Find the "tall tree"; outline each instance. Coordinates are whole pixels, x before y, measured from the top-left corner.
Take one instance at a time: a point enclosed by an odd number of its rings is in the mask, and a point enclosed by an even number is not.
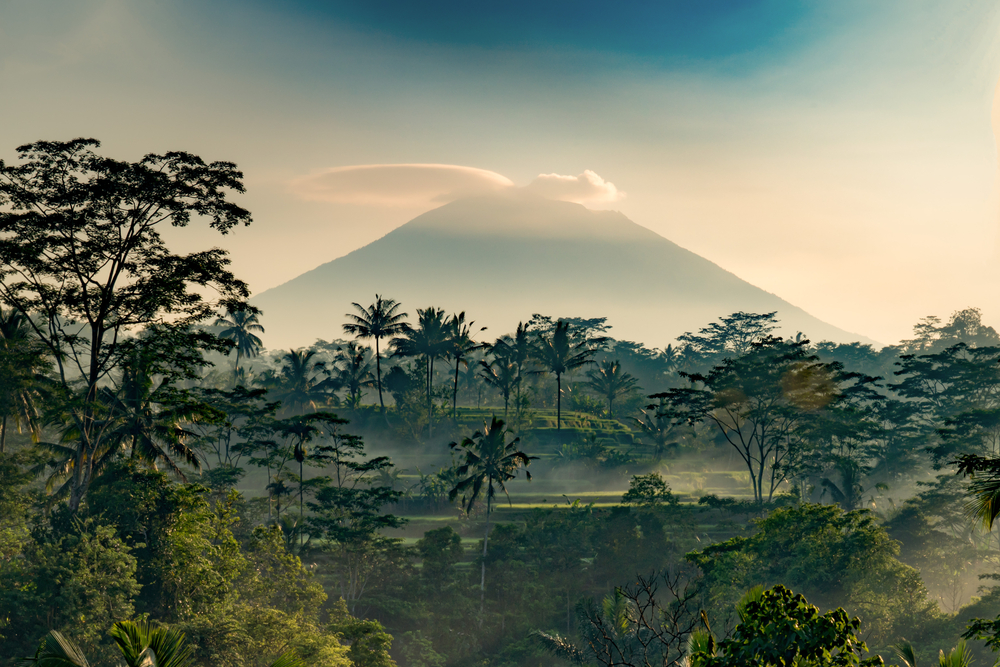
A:
[[[755,500],[760,503],[770,500],[777,488],[806,458],[810,419],[840,397],[840,365],[822,363],[805,349],[808,341],[795,343],[776,338],[768,338],[754,343],[749,353],[737,358],[727,358],[706,375],[682,373],[693,385],[652,395],[653,399],[664,399],[664,412],[677,423],[711,423],[741,457],[749,472]]]
[[[542,368],[542,372],[548,372],[555,375],[557,383],[557,430],[561,430],[561,383],[563,375],[573,370],[593,363],[592,357],[599,351],[599,341],[583,338],[575,343],[571,341],[568,323],[560,319],[555,325],[550,335],[538,334],[534,352],[536,359]]]
[[[445,356],[448,350],[450,339],[449,325],[443,309],[430,307],[417,310],[418,323],[416,328],[409,328],[402,337],[394,338],[392,342],[397,356],[416,356],[423,357],[425,366],[425,382],[428,417],[428,437],[432,435],[433,415],[433,383],[434,361]]]
[[[485,360],[480,361],[481,371],[480,376],[486,383],[499,391],[504,400],[504,420],[507,418],[509,400],[512,393],[519,387],[521,380],[518,372],[516,363],[511,361],[504,357],[498,357],[489,362]]]
[[[351,321],[343,325],[343,330],[347,333],[363,339],[374,339],[375,343],[376,375],[380,406],[384,414],[385,410],[382,387],[379,344],[381,339],[405,335],[410,328],[405,319],[409,315],[404,312],[399,312],[401,305],[393,299],[384,299],[376,293],[375,302],[366,308],[357,303],[352,304],[358,313],[349,313],[344,315]]]
[[[76,139],[66,142],[38,142],[18,147],[19,165],[0,163],[0,300],[24,315],[54,361],[60,382],[67,391],[81,385],[80,398],[71,414],[78,434],[69,505],[76,512],[92,479],[94,456],[102,436],[97,417],[99,384],[123,363],[122,344],[127,332],[154,324],[169,325],[180,330],[212,317],[218,308],[248,310],[249,288],[229,271],[227,252],[217,248],[180,256],[169,251],[158,230],[164,226],[185,227],[193,217],[209,218],[209,226],[223,233],[251,220],[249,212],[230,201],[229,192],[243,192],[242,175],[231,162],[206,163],[190,153],[151,154],[134,163],[103,157],[93,151],[101,145],[95,139]],[[224,349],[217,337],[190,332],[170,354],[181,356],[200,349]]]
[[[520,321],[513,335],[506,334],[498,338],[495,342],[490,349],[496,359],[502,358],[515,366],[517,380],[515,399],[518,405],[520,402],[523,380],[533,353],[533,344],[530,332],[529,326]]]
[[[608,416],[614,419],[613,404],[616,399],[627,394],[635,389],[638,384],[638,380],[622,368],[619,360],[613,361],[603,361],[599,363],[597,368],[587,373],[588,380],[587,384],[592,390],[606,400],[608,405]]]
[[[239,365],[241,357],[252,358],[257,356],[263,345],[262,340],[252,332],[264,333],[264,328],[259,323],[258,314],[244,310],[228,310],[225,317],[220,317],[215,320],[214,326],[227,327],[218,334],[220,338],[233,341],[237,355],[234,367],[234,387],[239,380]]]
[[[464,364],[468,366],[467,356],[473,352],[484,347],[484,343],[477,343],[473,338],[474,321],[465,322],[465,311],[453,316],[449,323],[450,334],[445,353],[455,361],[455,370],[453,392],[453,418],[457,418],[457,399],[460,365]],[[478,331],[484,331],[487,327],[481,327]]]
[[[507,440],[508,433],[503,420],[499,420],[494,416],[489,425],[484,424],[484,430],[474,432],[472,436],[463,438],[461,442],[451,442],[449,448],[463,450],[466,459],[457,471],[459,479],[449,493],[449,498],[453,500],[461,494],[466,511],[470,511],[485,487],[487,507],[486,516],[486,531],[484,537],[481,572],[481,605],[485,594],[485,583],[486,561],[492,504],[499,491],[503,492],[510,503],[510,498],[506,486],[507,481],[515,479],[519,468],[528,466],[535,458],[517,449],[520,439]],[[530,473],[525,471],[527,479],[531,479]]]
[[[778,321],[775,312],[759,314],[740,311],[729,316],[719,318],[719,322],[714,322],[700,329],[697,334],[688,332],[678,337],[678,341],[685,344],[685,353],[689,356],[694,356],[703,363],[714,364],[720,363],[724,357],[740,357],[750,352],[754,344],[769,337],[777,327]]]

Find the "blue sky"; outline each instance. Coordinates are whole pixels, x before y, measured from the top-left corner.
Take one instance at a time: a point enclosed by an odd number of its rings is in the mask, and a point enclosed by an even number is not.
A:
[[[41,138],[98,137],[109,154],[136,158],[146,152],[179,149],[237,162],[245,171],[255,225],[226,239],[237,269],[258,292],[374,240],[462,188],[499,183],[557,185],[568,183],[587,206],[613,209],[838,326],[887,342],[904,337],[918,318],[978,304],[1000,326],[997,261],[997,167],[992,105],[1000,69],[1000,6],[986,0],[634,2],[274,2],[225,0],[142,3],[121,0],[0,0],[0,87],[7,101],[0,130],[0,155],[9,160],[16,145]],[[219,240],[191,229],[172,241],[194,249]],[[370,168],[374,165],[429,165],[441,168]],[[344,196],[345,182],[361,189],[358,196]]]

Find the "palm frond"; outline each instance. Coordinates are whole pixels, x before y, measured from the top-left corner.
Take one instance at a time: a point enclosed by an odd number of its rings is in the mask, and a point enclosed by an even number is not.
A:
[[[20,663],[25,667],[30,665],[34,667],[89,667],[89,663],[77,645],[57,631],[51,631],[42,639],[34,656],[24,658]]]

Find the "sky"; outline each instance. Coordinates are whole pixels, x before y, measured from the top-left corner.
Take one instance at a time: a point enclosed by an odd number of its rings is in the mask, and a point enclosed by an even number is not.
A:
[[[600,2],[473,2],[193,0],[147,2],[116,0],[0,0],[0,158],[11,161],[16,146],[40,139],[99,138],[105,153],[125,160],[174,149],[234,162],[244,171],[247,193],[237,200],[253,212],[254,223],[223,238],[197,225],[166,235],[181,252],[216,244],[231,250],[234,271],[258,293],[377,239],[421,213],[464,195],[521,187],[595,208],[614,210],[835,325],[888,344],[907,337],[917,319],[978,305],[987,323],[1000,327],[1000,180],[995,129],[1000,129],[1000,5],[987,0],[852,0],[808,2],[767,0]]]

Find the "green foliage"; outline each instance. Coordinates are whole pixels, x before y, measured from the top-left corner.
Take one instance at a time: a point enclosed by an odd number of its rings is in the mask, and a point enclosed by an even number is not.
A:
[[[786,342],[778,337],[751,340],[747,352],[740,357],[726,358],[705,375],[682,373],[693,385],[650,396],[655,399],[662,398],[666,407],[663,411],[674,423],[708,423],[739,455],[749,472],[755,499],[759,502],[770,500],[783,482],[809,461],[810,436],[815,417],[843,396],[840,385],[844,378],[839,367],[822,363],[807,350],[808,341]]]
[[[356,619],[348,613],[347,603],[342,597],[333,604],[329,629],[350,647],[348,653],[351,663],[355,667],[396,667],[388,652],[393,639],[377,621]]]
[[[859,636],[861,623],[858,618],[849,618],[847,612],[839,608],[823,614],[803,596],[794,594],[785,586],[777,585],[762,593],[758,599],[749,601],[743,606],[741,622],[730,637],[721,641],[715,654],[708,650],[696,650],[690,657],[691,667],[742,667],[746,665],[759,665],[763,667],[794,667],[849,666],[872,667],[884,664],[879,656],[864,658],[867,647]]]
[[[146,156],[137,162],[118,161],[93,152],[101,145],[95,139],[76,139],[66,142],[38,142],[19,147],[20,164],[0,164],[0,300],[27,317],[34,332],[55,363],[60,384],[68,394],[82,386],[68,415],[77,434],[70,487],[70,507],[76,512],[86,494],[97,459],[103,452],[98,385],[120,368],[132,343],[126,334],[144,326],[171,333],[160,354],[164,369],[188,367],[199,364],[201,351],[225,348],[218,338],[190,328],[213,315],[220,305],[231,310],[253,310],[244,303],[250,290],[228,270],[226,252],[218,248],[179,256],[167,250],[158,229],[165,225],[184,226],[195,216],[208,218],[211,227],[225,233],[238,224],[249,224],[251,214],[229,200],[229,192],[243,192],[242,175],[231,162],[206,163],[196,156],[180,152]],[[218,300],[205,298],[214,293]]]
[[[5,649],[25,656],[50,629],[75,638],[88,655],[106,655],[108,648],[106,638],[108,630],[120,617],[131,617],[135,612],[135,601],[141,587],[136,579],[137,561],[130,549],[116,534],[114,528],[90,519],[70,518],[65,510],[60,510],[46,523],[38,526],[17,560],[4,563],[0,573],[0,607],[3,611],[0,628]]]
[[[645,475],[635,475],[631,477],[629,489],[622,497],[622,504],[648,508],[657,507],[663,504],[675,505],[680,501],[672,494],[669,486],[660,473],[655,472]]]
[[[802,504],[775,510],[767,518],[757,521],[757,530],[750,538],[736,537],[689,554],[688,559],[697,564],[705,574],[705,594],[707,607],[721,613],[735,602],[733,590],[744,590],[756,584],[773,585],[780,582],[800,590],[819,605],[828,608],[842,605],[865,618],[873,641],[884,641],[893,636],[893,627],[918,624],[933,616],[933,606],[926,598],[926,591],[917,572],[897,560],[898,545],[867,511],[844,512],[835,506]]]

